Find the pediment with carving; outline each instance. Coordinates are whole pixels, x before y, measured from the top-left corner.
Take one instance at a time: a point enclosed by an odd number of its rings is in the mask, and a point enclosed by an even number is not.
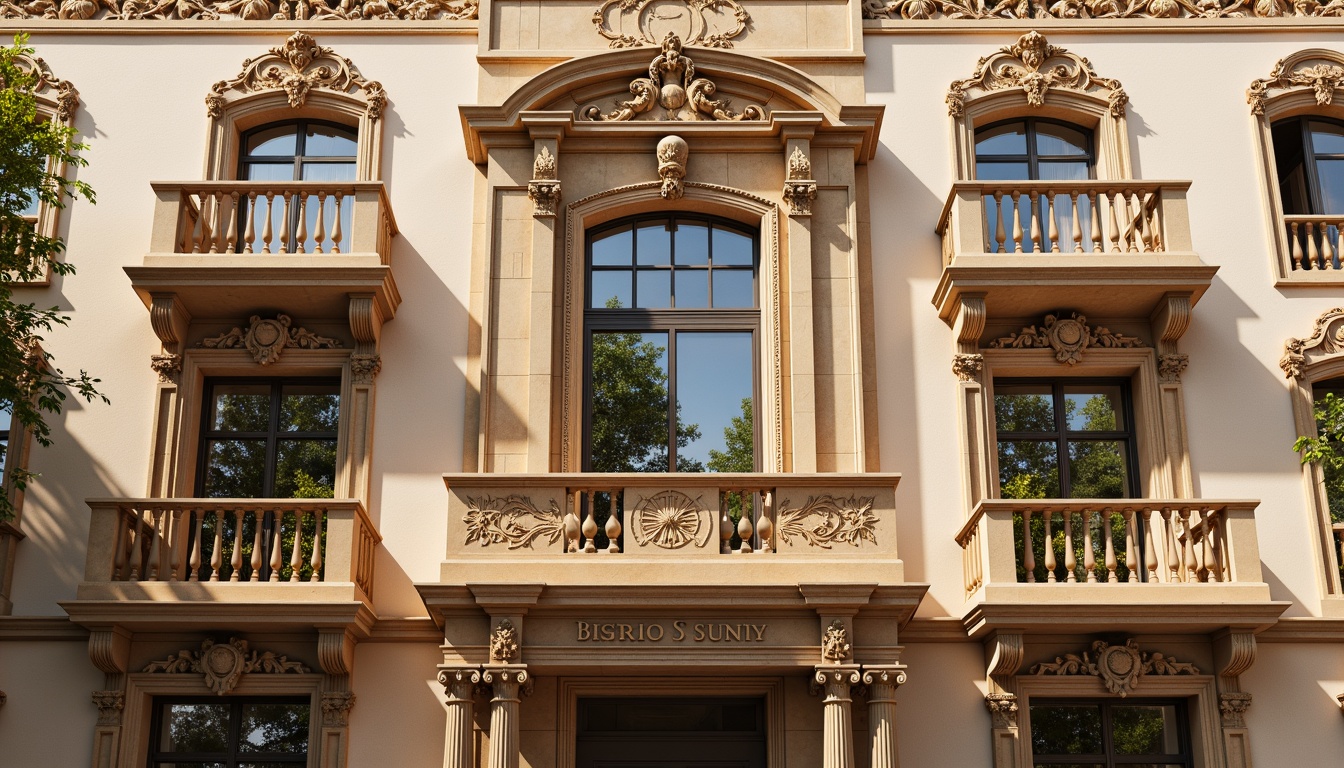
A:
[[[24,54],[16,57],[15,62],[19,69],[37,78],[32,91],[35,96],[41,101],[54,106],[57,118],[62,122],[69,123],[79,102],[77,91],[72,84],[65,80],[55,77],[46,62],[40,57]]]
[[[609,110],[599,103],[582,107],[578,112],[582,119],[596,121],[663,120],[678,121],[687,120],[734,121],[766,119],[766,112],[759,104],[740,105],[718,93],[719,88],[707,72],[697,73],[695,61],[685,52],[680,36],[669,31],[663,38],[660,51],[649,64],[646,77],[635,77],[626,88],[633,97],[617,101]]]
[[[303,32],[295,32],[281,45],[254,59],[245,59],[238,75],[215,83],[206,97],[207,111],[210,117],[219,117],[229,100],[252,94],[270,91],[283,91],[290,107],[295,109],[304,106],[312,92],[318,90],[353,96],[366,104],[365,111],[369,119],[378,120],[388,99],[380,82],[366,79],[349,59],[336,54],[332,48],[317,44],[313,37]]]
[[[1264,115],[1267,100],[1296,91],[1312,93],[1317,107],[1331,106],[1338,91],[1344,88],[1344,54],[1326,49],[1308,49],[1278,60],[1267,78],[1255,79],[1247,90],[1247,99],[1254,115]]]
[[[1306,372],[1307,367],[1330,358],[1339,357],[1344,351],[1344,307],[1336,307],[1328,310],[1320,315],[1315,322],[1312,333],[1307,338],[1290,338],[1285,341],[1284,352],[1279,364],[1289,379],[1300,379]]]
[[[1092,95],[1103,99],[1108,103],[1111,114],[1118,117],[1123,115],[1128,98],[1118,80],[1099,76],[1088,59],[1059,46],[1051,45],[1045,36],[1034,30],[1021,36],[1015,43],[979,60],[972,76],[952,83],[946,97],[949,113],[956,117],[963,114],[966,101],[977,91],[984,93],[1017,89],[1024,93],[1029,107],[1042,107],[1053,92],[1064,91]]]

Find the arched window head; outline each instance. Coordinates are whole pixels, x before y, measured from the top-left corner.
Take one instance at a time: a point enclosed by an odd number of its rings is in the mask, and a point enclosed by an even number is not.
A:
[[[239,180],[278,180],[343,181],[355,179],[358,138],[356,129],[334,123],[312,120],[297,120],[263,126],[244,133],[241,140],[238,176]]]
[[[1000,122],[976,130],[976,178],[980,180],[1086,180],[1095,176],[1095,161],[1091,131],[1075,125],[1044,119],[1027,118]]]

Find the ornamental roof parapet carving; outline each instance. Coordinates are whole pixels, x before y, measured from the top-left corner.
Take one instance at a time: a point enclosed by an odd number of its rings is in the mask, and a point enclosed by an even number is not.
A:
[[[928,20],[939,19],[973,21],[1019,20],[1088,20],[1193,19],[1206,20],[1255,18],[1264,19],[1344,17],[1344,0],[1175,0],[1002,0],[995,2],[980,0],[863,0],[863,18],[867,20]]]
[[[0,18],[72,21],[182,21],[213,22],[246,21],[341,21],[400,20],[415,21],[474,20],[478,18],[479,0],[221,0],[214,2],[207,0],[0,0]]]

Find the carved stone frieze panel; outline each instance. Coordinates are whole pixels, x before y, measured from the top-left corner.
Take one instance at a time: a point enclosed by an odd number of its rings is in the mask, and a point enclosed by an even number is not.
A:
[[[309,93],[314,89],[325,89],[343,93],[360,91],[369,104],[366,109],[369,119],[377,120],[386,104],[386,95],[380,82],[365,79],[349,59],[336,55],[330,47],[318,45],[310,35],[297,31],[280,46],[272,48],[262,56],[244,61],[241,72],[233,78],[215,83],[206,98],[209,117],[218,117],[222,114],[226,93],[232,91],[251,93],[272,90],[285,90],[290,108],[298,108],[305,104]],[[266,0],[247,0],[261,3]]]
[[[822,653],[823,659],[829,662],[838,664],[850,658],[852,654],[852,647],[848,637],[848,630],[842,620],[836,618],[824,629],[822,641]]]
[[[693,499],[680,491],[666,490],[639,500],[629,516],[630,531],[640,546],[653,546],[663,549],[679,549],[691,544],[698,548],[705,547],[712,533],[710,512],[699,498]]]
[[[489,646],[490,662],[495,663],[512,663],[518,658],[519,650],[516,628],[510,620],[504,619],[497,624],[490,637]]]
[[[290,348],[312,349],[337,348],[343,346],[339,340],[318,335],[302,327],[292,327],[293,321],[288,315],[280,314],[273,319],[264,319],[256,315],[251,316],[247,330],[237,327],[220,335],[206,338],[198,343],[198,347],[219,349],[246,348],[258,364],[267,365],[278,361],[283,350]]]
[[[629,89],[634,98],[617,102],[613,111],[605,113],[595,104],[581,110],[582,118],[595,121],[628,121],[653,110],[655,106],[663,107],[662,120],[703,120],[726,121],[765,120],[764,108],[750,104],[739,114],[731,109],[727,99],[713,100],[718,87],[708,78],[697,78],[693,60],[682,53],[683,43],[675,33],[669,32],[662,41],[662,51],[649,65],[648,78],[637,78],[631,82]]]
[[[312,20],[339,20],[356,21],[373,19],[430,20],[473,20],[478,17],[479,0],[452,2],[448,0],[225,0],[218,2],[204,2],[200,0],[0,0],[0,18],[19,19],[57,19],[74,21],[97,20],[133,20],[156,21],[179,20],[215,21]]]
[[[1321,49],[1313,49],[1299,52],[1276,62],[1268,77],[1254,80],[1247,91],[1247,100],[1254,115],[1264,115],[1266,99],[1278,92],[1311,89],[1318,107],[1332,104],[1335,92],[1344,87],[1344,55],[1337,52]],[[1333,15],[1341,15],[1344,11],[1344,2],[1333,2],[1329,5],[1337,6]]]
[[[1199,674],[1199,670],[1192,664],[1179,662],[1159,652],[1148,652],[1140,651],[1135,640],[1131,638],[1122,645],[1113,645],[1101,640],[1093,642],[1091,653],[1085,651],[1079,654],[1066,654],[1052,662],[1038,663],[1031,668],[1032,673],[1038,675],[1077,675],[1098,677],[1110,692],[1124,697],[1131,693],[1145,674],[1161,675]]]
[[[949,113],[956,117],[963,114],[968,92],[973,89],[987,92],[1019,88],[1025,93],[1028,104],[1033,107],[1042,106],[1053,88],[1080,92],[1098,92],[1107,99],[1112,115],[1122,117],[1128,98],[1118,80],[1098,76],[1088,60],[1061,47],[1049,44],[1045,37],[1035,30],[1024,35],[1015,43],[980,59],[972,76],[952,83],[946,97]]]
[[[778,534],[782,543],[789,544],[795,535],[811,546],[830,550],[833,543],[847,543],[859,548],[863,540],[876,545],[875,528],[879,517],[873,509],[874,497],[838,497],[826,494],[818,496],[810,496],[802,507],[792,507],[789,499],[782,502],[777,521]]]
[[[1213,19],[1225,18],[1336,17],[1344,15],[1344,3],[1339,0],[1172,0],[1015,0],[1011,2],[985,3],[974,0],[863,0],[863,15],[865,19],[1109,19],[1159,19],[1180,18]]]
[[[182,650],[164,660],[150,663],[142,671],[148,673],[164,673],[168,674],[199,673],[204,674],[206,686],[219,695],[227,694],[234,689],[243,675],[253,673],[271,674],[296,673],[306,673],[310,671],[305,665],[269,651],[249,650],[248,641],[238,638],[231,638],[227,644],[219,644],[211,639],[204,640],[199,651]]]
[[[1093,327],[1089,325],[1086,316],[1075,312],[1062,320],[1059,315],[1050,314],[1045,316],[1040,326],[1033,325],[1025,326],[1019,331],[991,341],[988,346],[994,349],[1050,348],[1054,350],[1057,361],[1070,365],[1080,362],[1084,351],[1091,348],[1141,348],[1147,346],[1141,339],[1114,332],[1102,326]]]
[[[624,48],[657,45],[664,34],[676,34],[688,45],[717,48],[732,48],[732,41],[744,32],[751,19],[746,10],[735,0],[605,0],[593,13],[593,23],[599,35],[608,40],[610,48]]]
[[[470,544],[478,540],[483,547],[492,544],[507,544],[508,549],[530,548],[536,539],[544,537],[549,544],[556,544],[563,532],[563,515],[553,499],[547,510],[539,509],[530,498],[520,495],[511,495],[504,497],[467,498],[468,513],[462,518],[467,528],[465,543]]]
[[[1306,338],[1290,338],[1284,343],[1285,350],[1279,364],[1288,378],[1296,379],[1302,377],[1307,366],[1325,358],[1337,355],[1344,351],[1344,307],[1337,307],[1328,310],[1320,315],[1315,322],[1312,334]]]

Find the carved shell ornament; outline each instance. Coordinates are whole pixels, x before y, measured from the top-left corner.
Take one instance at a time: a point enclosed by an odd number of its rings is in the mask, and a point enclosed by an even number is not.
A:
[[[1053,314],[1046,315],[1040,327],[1033,325],[1025,326],[1019,331],[991,341],[988,346],[997,349],[1051,348],[1058,362],[1070,365],[1080,362],[1084,351],[1092,347],[1111,348],[1141,348],[1147,346],[1141,339],[1114,332],[1102,326],[1090,327],[1085,316],[1075,312],[1065,319]]]
[[[1246,94],[1254,115],[1263,115],[1266,100],[1272,92],[1300,89],[1311,89],[1318,107],[1332,105],[1336,90],[1344,89],[1344,56],[1332,51],[1317,49],[1298,52],[1277,62],[1268,77],[1253,81]]]
[[[297,31],[280,46],[271,49],[261,57],[245,60],[240,75],[215,83],[206,99],[209,117],[218,117],[222,112],[226,94],[230,89],[248,93],[270,90],[285,90],[290,108],[298,108],[304,105],[311,90],[321,88],[343,93],[361,91],[368,104],[366,112],[370,119],[377,120],[386,104],[386,94],[379,82],[366,80],[348,58],[337,56],[330,47],[319,46],[311,36]]]
[[[1149,674],[1162,675],[1199,674],[1199,670],[1192,664],[1180,662],[1159,652],[1140,652],[1135,640],[1130,638],[1122,645],[1113,645],[1099,640],[1092,643],[1090,655],[1086,650],[1080,654],[1065,654],[1054,661],[1036,664],[1030,669],[1033,675],[1077,675],[1098,677],[1110,692],[1125,697],[1134,690],[1142,677]]]
[[[1030,107],[1042,107],[1051,89],[1062,89],[1080,92],[1104,91],[1112,116],[1123,116],[1128,98],[1118,80],[1098,76],[1089,61],[1061,47],[1052,45],[1039,32],[1031,31],[1019,38],[1017,42],[979,60],[972,77],[952,82],[946,97],[949,113],[954,116],[963,115],[968,92],[974,89],[988,92],[1021,88]]]
[[[683,43],[677,34],[668,31],[662,42],[662,51],[649,65],[648,78],[638,78],[631,82],[629,89],[634,98],[618,102],[613,111],[605,113],[595,104],[582,109],[581,116],[585,119],[595,121],[628,121],[661,105],[664,111],[663,120],[712,120],[723,121],[764,120],[765,112],[760,106],[748,105],[740,114],[733,111],[727,99],[713,100],[717,87],[710,79],[696,77],[695,64],[690,57],[683,55]]]
[[[750,22],[750,14],[735,0],[605,0],[593,13],[592,21],[599,35],[608,40],[610,49],[659,45],[660,34],[676,33],[689,45],[719,48],[731,48],[733,39],[741,35]]]
[[[473,20],[478,17],[479,0],[307,0],[110,0],[0,0],[0,18],[27,19],[167,21],[176,20],[212,21],[275,21],[341,20],[356,21],[376,19],[424,20]]]
[[[641,499],[630,515],[631,532],[640,546],[654,546],[664,549],[678,549],[692,544],[699,549],[705,547],[710,537],[709,512],[700,501],[676,490],[665,490],[652,496]]]
[[[210,638],[203,642],[199,651],[182,650],[163,661],[152,662],[142,670],[147,673],[164,673],[168,674],[199,673],[204,674],[206,686],[219,695],[227,694],[234,689],[243,675],[251,673],[281,674],[290,672],[305,673],[311,671],[300,662],[290,661],[284,656],[268,651],[249,650],[248,641],[238,638],[231,638],[227,644],[218,644]]]
[[[259,365],[267,365],[278,361],[283,351],[289,348],[318,349],[323,348],[338,348],[342,345],[339,340],[318,335],[301,327],[291,327],[293,321],[288,315],[280,314],[274,319],[264,319],[256,315],[251,316],[247,330],[237,327],[217,336],[205,338],[197,344],[198,347],[224,349],[245,347]]]

